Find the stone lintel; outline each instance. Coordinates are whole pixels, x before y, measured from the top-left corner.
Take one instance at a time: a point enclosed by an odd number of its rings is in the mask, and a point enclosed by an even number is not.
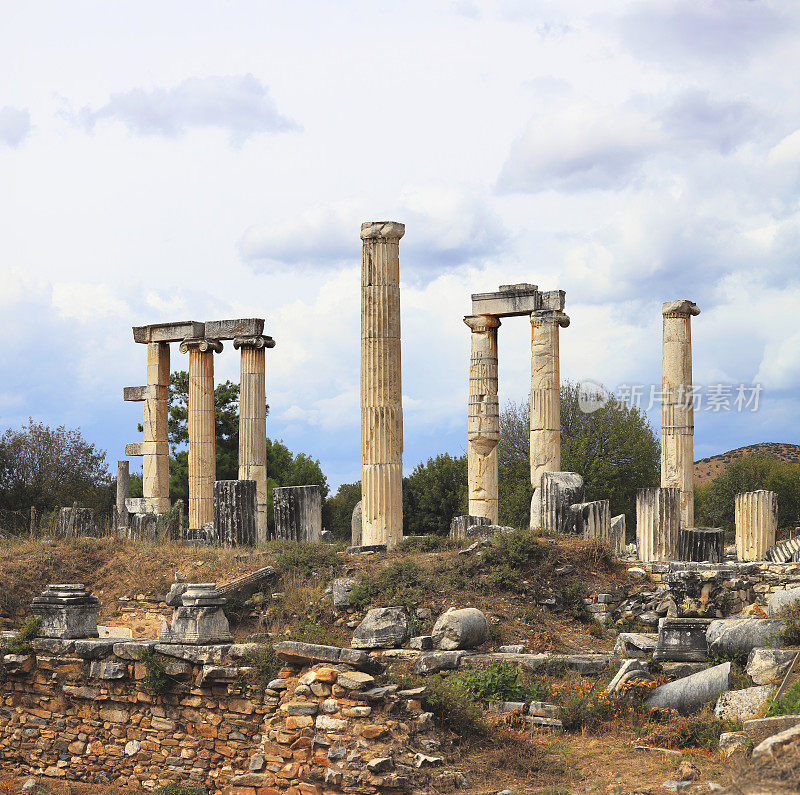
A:
[[[204,323],[196,321],[180,321],[171,323],[154,324],[138,327],[133,327],[133,333],[134,341],[141,344],[160,342],[168,343],[173,342],[180,342],[186,338],[203,337],[205,333],[204,328]]]
[[[662,306],[662,314],[667,315],[680,314],[684,315],[695,316],[700,314],[700,310],[695,303],[686,299],[666,302]]]
[[[169,447],[167,441],[147,441],[145,442],[136,442],[126,444],[126,456],[133,457],[147,455],[169,455]]]
[[[192,348],[197,348],[202,352],[206,352],[210,351],[220,353],[223,349],[223,343],[217,339],[201,338],[183,339],[180,345],[180,351],[185,354]]]
[[[234,319],[210,321],[205,322],[204,334],[192,336],[203,336],[214,339],[221,340],[230,340],[236,337],[248,337],[262,335],[265,322],[264,318],[248,318],[246,319]]]
[[[370,221],[361,223],[361,231],[360,236],[362,240],[375,239],[398,239],[402,238],[405,232],[405,224],[393,221]]]
[[[570,325],[570,317],[561,311],[553,310],[539,310],[531,313],[531,323],[553,322],[557,322],[559,326],[566,328]]]
[[[270,349],[275,347],[275,340],[270,336],[260,334],[249,336],[236,336],[233,340],[233,345],[234,349],[238,349],[246,347],[251,347],[257,349],[268,348]]]
[[[168,387],[165,385],[153,385],[126,387],[123,388],[123,400],[130,402],[141,402],[149,399],[164,400],[168,400]]]
[[[541,308],[541,295],[535,285],[521,284],[519,285],[503,285],[498,292],[472,294],[472,315],[486,315],[498,317],[508,317],[528,315],[532,312]]]

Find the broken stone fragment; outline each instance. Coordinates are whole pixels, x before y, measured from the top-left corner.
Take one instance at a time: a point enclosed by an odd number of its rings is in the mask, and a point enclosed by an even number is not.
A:
[[[646,702],[649,708],[665,708],[674,709],[683,714],[690,714],[700,709],[704,704],[715,701],[720,694],[730,689],[731,671],[731,662],[726,662],[690,676],[662,685],[654,690]]]
[[[776,687],[772,685],[762,685],[760,686],[725,692],[720,695],[714,710],[715,716],[721,720],[745,720],[761,716],[767,708],[769,700],[774,696]]]
[[[756,685],[780,684],[799,651],[795,649],[759,648],[754,648],[749,654],[745,670]]]
[[[434,646],[442,650],[470,649],[479,646],[485,641],[488,634],[488,623],[483,612],[475,608],[451,609],[441,615],[437,620],[433,628],[432,634]]]
[[[407,614],[403,607],[372,608],[356,629],[350,645],[356,649],[389,648],[402,646],[409,637],[410,633]]]

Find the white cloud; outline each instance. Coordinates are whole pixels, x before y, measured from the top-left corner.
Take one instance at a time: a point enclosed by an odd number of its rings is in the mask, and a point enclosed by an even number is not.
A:
[[[31,130],[30,114],[28,109],[6,106],[0,109],[0,140],[9,147],[15,148],[21,145],[29,135]]]

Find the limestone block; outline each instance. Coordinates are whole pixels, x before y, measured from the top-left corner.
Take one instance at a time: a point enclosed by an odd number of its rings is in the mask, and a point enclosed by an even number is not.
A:
[[[205,322],[203,336],[214,339],[223,340],[232,340],[237,337],[253,337],[263,335],[265,320],[260,318],[248,318],[246,319],[235,319],[208,321]]]
[[[658,643],[652,659],[666,661],[702,662],[708,659],[708,648],[707,633],[711,620],[702,618],[679,618],[670,617],[659,619]]]
[[[135,343],[160,343],[181,342],[187,338],[199,338],[204,336],[204,323],[195,321],[183,321],[175,323],[152,324],[140,327],[133,327],[133,335]]]
[[[483,516],[466,515],[454,517],[451,521],[449,538],[454,539],[465,539],[475,537],[468,535],[468,532],[476,532],[471,529],[491,525],[492,521],[489,517]],[[479,528],[477,532],[480,533]]]
[[[228,601],[218,594],[215,583],[191,583],[182,596],[182,606],[174,608],[171,625],[164,624],[159,639],[163,643],[190,644],[201,644],[222,643],[233,640],[227,618],[222,608]]]
[[[767,612],[770,617],[777,617],[783,608],[790,607],[800,602],[800,587],[777,591],[770,596],[767,605]]]
[[[503,285],[495,292],[472,294],[472,315],[488,315],[500,317],[529,316],[532,312],[542,309],[542,297],[535,284],[518,284],[514,285]],[[563,308],[563,292],[561,292],[562,300],[561,310]]]
[[[338,608],[345,608],[351,606],[350,593],[353,587],[358,581],[358,579],[350,578],[336,578],[332,584],[332,596],[334,606]]]
[[[255,480],[228,480],[214,482],[214,524],[215,536],[219,543],[229,546],[254,546],[256,541],[257,491]]]
[[[763,685],[755,687],[726,692],[720,695],[714,710],[715,716],[721,720],[745,720],[762,716],[766,709],[769,701],[774,695],[777,688],[773,685]]]
[[[744,731],[753,744],[757,746],[766,739],[795,726],[800,726],[800,715],[783,715],[769,718],[759,718],[747,720],[743,724]]]
[[[483,612],[475,608],[466,608],[458,609],[450,608],[439,617],[435,623],[432,632],[434,646],[439,649],[447,651],[459,649],[469,649],[477,647],[485,641],[488,634],[488,623]]]
[[[354,649],[390,648],[402,646],[410,636],[410,632],[407,615],[405,609],[401,607],[370,608],[363,620],[355,630],[351,644]]]
[[[304,485],[306,486],[278,487],[273,489],[273,499],[276,537],[297,541],[319,543],[322,530],[322,502],[321,487],[317,485]]]
[[[613,651],[613,655],[630,658],[649,659],[653,654],[657,645],[658,635],[655,633],[629,633],[623,632],[618,635]]]
[[[651,708],[667,708],[674,709],[683,714],[690,714],[697,711],[705,704],[715,701],[720,694],[730,689],[731,675],[731,662],[726,662],[687,677],[670,682],[656,688],[647,700],[646,705]]]
[[[747,656],[755,647],[766,647],[774,644],[785,626],[785,622],[778,619],[745,618],[741,619],[722,619],[711,621],[707,631],[709,654],[719,657]]]
[[[47,638],[73,639],[78,638],[98,638],[97,621],[100,605],[98,598],[89,595],[82,584],[49,584],[41,595],[33,599],[31,609],[33,615],[41,621],[40,637]]]
[[[765,739],[754,748],[752,756],[754,761],[764,758],[769,759],[779,757],[786,747],[790,747],[796,749],[800,741],[800,725],[795,725]]]

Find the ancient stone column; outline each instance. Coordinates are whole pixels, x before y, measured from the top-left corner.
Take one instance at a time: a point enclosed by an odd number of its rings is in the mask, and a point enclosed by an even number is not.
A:
[[[170,509],[169,488],[168,411],[168,391],[170,379],[170,351],[168,343],[155,342],[147,344],[147,388],[145,393],[143,425],[143,495],[149,513],[160,514],[166,513]]]
[[[215,439],[214,374],[213,353],[222,351],[222,343],[212,339],[183,340],[180,347],[182,352],[189,352],[188,403],[188,425],[189,447],[188,465],[189,489],[189,530],[200,530],[205,523],[213,523],[214,515],[213,509],[214,483],[216,479]]]
[[[256,539],[257,483],[252,480],[226,480],[214,482],[214,525],[216,541],[227,546],[254,546]]]
[[[680,490],[676,487],[651,487],[637,490],[636,507],[638,556],[641,561],[648,562],[672,561],[676,559],[680,522]]]
[[[469,375],[468,436],[468,486],[469,514],[489,518],[492,524],[498,524],[499,519],[498,452],[499,430],[497,330],[501,324],[498,318],[490,316],[466,316],[463,321],[471,330],[471,353]]]
[[[704,528],[686,528],[680,530],[678,546],[678,559],[682,561],[720,563],[724,560],[724,531],[720,528]]]
[[[268,501],[266,447],[265,349],[274,347],[275,343],[271,337],[259,335],[250,337],[236,337],[233,342],[234,348],[241,349],[239,449],[239,480],[251,480],[256,482],[256,543],[265,543],[268,539],[267,505]]]
[[[540,513],[539,518],[536,522],[535,527],[564,534],[575,531],[575,516],[571,510],[571,506],[584,502],[584,484],[583,479],[578,473],[570,472],[543,472],[540,483],[539,496],[537,503]]]
[[[735,527],[737,559],[741,561],[765,560],[767,550],[775,544],[778,506],[776,493],[764,489],[751,492],[740,493],[735,496]]]
[[[362,545],[385,544],[390,548],[402,539],[402,461],[403,439],[402,412],[399,268],[399,241],[405,230],[404,225],[396,222],[367,222],[361,225],[362,253],[361,307],[361,404],[362,472]]]
[[[559,471],[561,467],[560,398],[559,327],[567,327],[570,321],[566,314],[557,310],[538,310],[531,313],[532,335],[531,362],[530,437],[530,453],[531,483],[534,489],[531,505],[530,528],[538,528],[541,523],[540,486],[543,473],[549,471]]]
[[[125,502],[128,497],[129,491],[129,461],[121,459],[118,463],[118,473],[116,487],[116,527],[126,527],[128,523],[128,512]]]
[[[662,425],[661,478],[661,487],[678,487],[681,492],[681,526],[687,528],[694,527],[694,475],[693,444],[694,422],[692,392],[691,318],[699,314],[700,310],[693,302],[686,300],[665,302],[662,307],[663,323]]]
[[[607,499],[573,504],[570,509],[575,519],[575,529],[585,540],[593,539],[611,548],[614,553],[618,555],[622,552],[611,539],[610,524],[611,519],[610,512],[610,503]]]
[[[288,539],[301,542],[320,542],[322,527],[322,502],[321,487],[317,485],[302,485],[304,486],[279,487],[273,488],[273,501],[276,538]]]

